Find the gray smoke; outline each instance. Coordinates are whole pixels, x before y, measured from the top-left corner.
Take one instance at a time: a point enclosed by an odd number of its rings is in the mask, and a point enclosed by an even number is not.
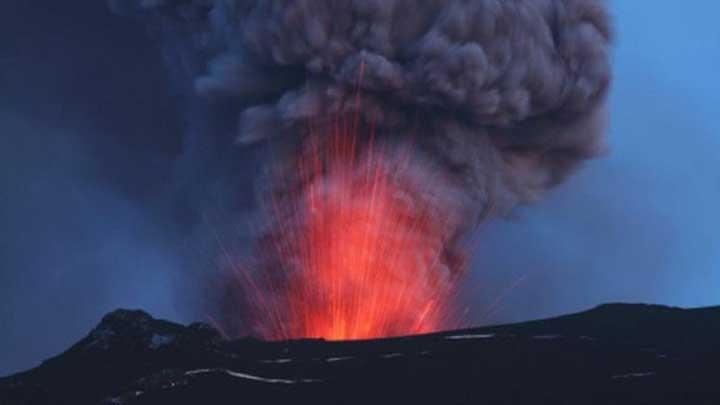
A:
[[[464,217],[480,218],[488,214],[505,215],[517,204],[535,201],[549,188],[561,182],[584,161],[603,152],[606,121],[606,98],[611,79],[609,56],[611,29],[604,0],[138,0],[109,0],[114,12],[145,18],[154,36],[158,38],[177,84],[190,96],[235,115],[235,133],[225,139],[228,148],[270,143],[275,160],[265,166],[282,166],[282,153],[301,154],[307,122],[330,123],[335,115],[354,115],[375,128],[380,139],[390,145],[409,140],[426,169],[440,171]],[[466,233],[468,226],[458,225],[455,237]],[[202,137],[202,131],[191,131],[190,138]],[[277,185],[263,186],[277,192]]]
[[[479,206],[491,204],[502,215],[518,203],[532,201],[550,187],[562,181],[579,163],[602,152],[606,96],[611,77],[608,50],[611,35],[607,12],[603,0],[480,0],[476,1],[414,0],[261,0],[129,1],[115,0],[110,2],[114,11],[144,15],[152,18],[176,69],[182,70],[200,96],[235,105],[238,117],[237,143],[243,145],[274,137],[296,137],[309,119],[320,120],[338,113],[354,112],[375,123],[380,134],[390,137],[414,137],[419,150],[453,174],[457,182]],[[359,82],[362,103],[354,102]]]

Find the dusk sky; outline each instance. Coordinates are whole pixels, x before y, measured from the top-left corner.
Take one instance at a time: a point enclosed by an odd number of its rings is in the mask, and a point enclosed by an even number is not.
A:
[[[608,301],[651,302],[682,306],[704,306],[720,304],[720,237],[716,232],[720,219],[716,206],[720,206],[720,128],[717,121],[720,111],[720,30],[711,17],[720,7],[712,1],[699,1],[683,7],[672,1],[614,1],[612,9],[616,27],[616,45],[613,59],[615,76],[611,99],[610,153],[607,157],[588,163],[585,169],[538,204],[521,210],[514,221],[499,221],[484,229],[477,245],[477,269],[491,278],[503,278],[508,285],[525,274],[529,277],[506,299],[506,309],[498,314],[498,320],[517,320],[584,309]]]
[[[194,305],[201,293],[192,290],[194,277],[178,234],[183,228],[175,223],[176,215],[164,209],[175,160],[182,152],[180,106],[170,86],[159,50],[146,37],[141,23],[112,15],[98,0],[63,2],[34,2],[11,0],[0,5],[0,349],[0,376],[28,368],[63,350],[86,334],[106,312],[119,307],[141,308],[156,316],[189,323],[203,315]],[[646,302],[689,307],[720,305],[720,169],[720,78],[720,29],[716,21],[720,4],[710,0],[695,0],[692,5],[668,0],[614,0],[611,7],[615,23],[614,73],[608,155],[588,163],[584,169],[537,204],[519,209],[510,220],[495,220],[483,227],[472,243],[475,258],[467,286],[472,320],[477,323],[516,321],[579,311],[607,302]],[[492,317],[483,316],[492,307]]]

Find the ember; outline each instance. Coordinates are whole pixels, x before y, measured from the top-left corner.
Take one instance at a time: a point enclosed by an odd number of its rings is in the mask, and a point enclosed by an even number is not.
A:
[[[287,195],[273,199],[273,232],[262,239],[258,255],[264,267],[258,270],[245,272],[242,277],[246,298],[255,309],[254,330],[264,337],[274,339],[317,337],[329,339],[362,339],[432,332],[444,327],[455,326],[453,301],[456,283],[463,273],[464,261],[461,254],[451,260],[447,256],[447,242],[455,226],[452,208],[439,195],[441,181],[417,170],[409,154],[375,147],[368,141],[360,151],[357,130],[345,120],[337,119],[330,136],[310,135],[306,150],[296,161],[300,187]]]

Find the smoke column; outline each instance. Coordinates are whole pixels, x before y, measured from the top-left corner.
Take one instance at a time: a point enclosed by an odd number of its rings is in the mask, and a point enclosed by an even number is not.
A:
[[[305,159],[310,143],[328,144],[338,117],[355,117],[362,134],[372,132],[372,139],[394,156],[398,150],[412,150],[407,178],[442,178],[441,187],[409,192],[418,204],[446,214],[450,225],[431,237],[442,240],[443,271],[453,273],[461,239],[486,215],[504,216],[519,204],[531,202],[572,173],[582,162],[603,152],[606,117],[605,101],[611,78],[609,62],[610,24],[603,0],[519,0],[513,1],[381,0],[370,1],[332,0],[242,0],[113,1],[109,4],[115,12],[144,17],[160,42],[176,80],[194,96],[234,112],[237,121],[233,143],[241,149],[266,144],[270,152],[260,159],[265,174],[256,176],[255,194],[265,208],[269,199],[283,206],[294,206],[316,180],[296,177],[296,163]],[[358,134],[360,156],[368,152],[369,138]],[[258,239],[282,232],[272,225]],[[322,177],[329,174],[325,170],[314,173]]]

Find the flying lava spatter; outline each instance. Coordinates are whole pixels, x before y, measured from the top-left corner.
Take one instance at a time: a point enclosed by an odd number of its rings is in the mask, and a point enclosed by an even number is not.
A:
[[[334,340],[374,338],[432,332],[444,327],[454,326],[454,297],[457,281],[462,276],[464,264],[462,253],[454,258],[455,268],[447,270],[446,246],[450,216],[442,208],[442,199],[428,199],[435,180],[430,176],[419,179],[408,154],[400,152],[394,154],[368,143],[360,151],[357,126],[344,119],[337,119],[330,136],[310,134],[307,151],[296,160],[298,175],[303,186],[290,199],[290,213],[285,203],[274,204],[274,232],[262,239],[258,255],[274,258],[267,268],[241,275],[246,298],[254,308],[253,330],[265,338],[276,339],[319,337]]]

